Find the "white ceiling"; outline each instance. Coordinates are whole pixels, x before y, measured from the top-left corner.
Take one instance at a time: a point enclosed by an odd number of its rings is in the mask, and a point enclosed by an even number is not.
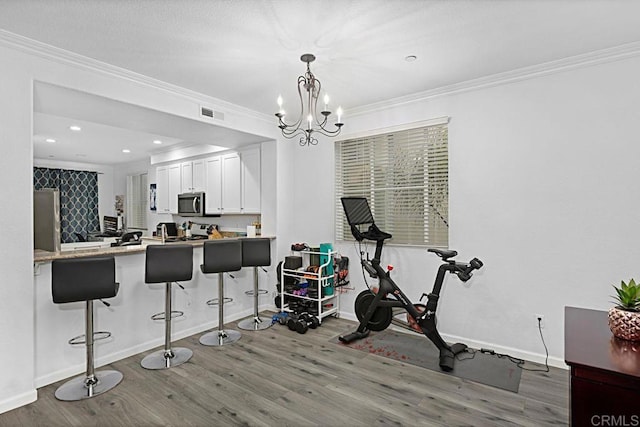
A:
[[[33,39],[267,114],[276,112],[275,98],[281,93],[292,110],[296,104],[296,78],[305,71],[299,55],[310,52],[318,58],[310,67],[334,103],[343,107],[347,126],[349,109],[548,62],[640,41],[640,2],[633,0],[392,0],[99,0],[0,0],[0,28]],[[417,61],[405,62],[406,55],[417,55]]]

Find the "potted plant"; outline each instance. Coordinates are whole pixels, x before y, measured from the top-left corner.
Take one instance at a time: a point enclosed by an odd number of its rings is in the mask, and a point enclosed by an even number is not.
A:
[[[620,287],[613,286],[617,293],[614,297],[616,305],[610,309],[608,314],[609,322],[609,328],[616,337],[627,340],[634,341],[640,341],[640,287],[632,278],[628,284],[622,281]]]

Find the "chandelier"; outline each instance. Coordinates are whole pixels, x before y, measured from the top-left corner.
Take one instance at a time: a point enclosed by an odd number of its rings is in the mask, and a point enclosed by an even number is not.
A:
[[[328,119],[332,112],[328,110],[329,98],[326,94],[324,97],[324,108],[320,113],[319,117],[317,113],[317,105],[321,89],[321,82],[315,78],[310,69],[310,63],[315,60],[314,54],[303,54],[300,59],[307,64],[307,69],[304,75],[298,76],[298,92],[300,100],[300,115],[296,122],[289,124],[284,121],[285,116],[285,112],[282,107],[283,103],[281,95],[278,99],[279,112],[274,115],[278,118],[278,125],[282,132],[283,136],[290,139],[300,135],[299,143],[301,146],[310,145],[316,145],[319,141],[313,136],[316,132],[326,136],[333,137],[339,134],[343,125],[341,121],[342,111],[341,106],[337,110],[337,119],[334,130],[328,129]],[[303,94],[303,88],[306,93]]]

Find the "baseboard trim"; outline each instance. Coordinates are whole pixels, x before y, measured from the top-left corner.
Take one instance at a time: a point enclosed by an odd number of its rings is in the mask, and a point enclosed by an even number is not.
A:
[[[1,414],[28,404],[33,402],[37,400],[37,391],[38,390],[34,389],[27,392],[11,397],[11,398],[0,401],[0,414]]]
[[[95,359],[95,368],[96,370],[104,366],[145,352],[164,345],[164,336],[159,336],[145,342]],[[84,373],[86,368],[84,364],[77,364],[63,369],[40,376],[35,378],[35,385],[37,389]],[[217,315],[215,320],[205,323],[183,330],[174,332],[172,336],[172,342],[216,328],[218,328]],[[238,313],[234,313],[232,317],[225,318],[225,323],[234,322],[243,319],[252,315],[254,310],[248,309]]]

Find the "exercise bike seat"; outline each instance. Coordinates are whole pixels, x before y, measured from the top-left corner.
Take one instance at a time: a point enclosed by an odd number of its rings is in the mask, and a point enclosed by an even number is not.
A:
[[[443,261],[448,261],[448,259],[457,256],[457,251],[453,250],[440,250],[442,249],[429,248],[428,251],[436,254],[441,257]]]

